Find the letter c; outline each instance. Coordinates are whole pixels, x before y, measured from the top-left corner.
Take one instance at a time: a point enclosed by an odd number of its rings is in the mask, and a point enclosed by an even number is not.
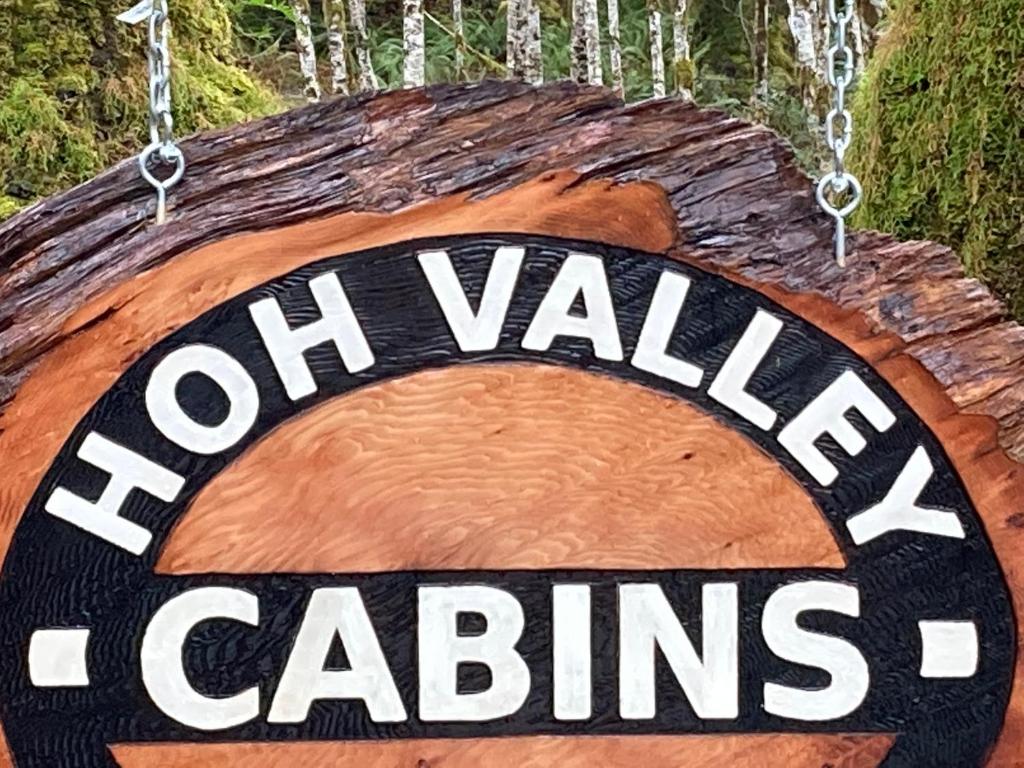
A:
[[[192,686],[185,671],[182,658],[183,647],[193,629],[202,622],[217,619],[228,619],[258,627],[259,607],[257,595],[241,589],[222,587],[204,587],[190,590],[173,598],[160,608],[149,623],[142,642],[141,655],[142,678],[146,689],[154,704],[166,715],[184,725],[204,731],[213,731],[232,728],[259,716],[259,687],[254,686],[234,696],[222,698],[211,698],[198,693]]]

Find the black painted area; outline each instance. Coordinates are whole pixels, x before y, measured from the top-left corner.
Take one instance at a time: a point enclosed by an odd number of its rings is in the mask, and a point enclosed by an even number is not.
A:
[[[395,645],[392,665],[405,690],[416,672],[407,662],[413,587],[424,580],[462,581],[460,574],[394,574],[382,576],[156,578],[152,572],[163,543],[198,491],[258,439],[301,411],[364,386],[432,367],[514,361],[570,366],[638,383],[692,403],[760,445],[808,489],[835,533],[850,566],[837,577],[860,586],[863,618],[835,632],[862,641],[874,678],[869,701],[847,721],[829,724],[828,729],[899,733],[885,766],[978,766],[998,733],[1009,694],[1015,650],[1014,619],[1007,588],[984,530],[942,448],[913,412],[865,363],[836,341],[748,288],[659,257],[591,244],[506,236],[418,242],[317,262],[224,303],[158,344],[131,368],[84,418],[48,472],[22,519],[6,560],[0,590],[0,714],[18,766],[106,766],[105,744],[117,741],[380,737],[385,735],[470,736],[532,732],[587,733],[702,732],[708,730],[809,730],[763,716],[758,692],[764,680],[812,686],[814,673],[781,663],[748,639],[742,658],[742,719],[725,725],[689,719],[673,685],[662,685],[666,716],[651,723],[625,723],[608,716],[582,724],[553,726],[546,700],[539,698],[512,720],[473,728],[412,723],[390,734],[371,728],[356,712],[319,704],[309,722],[285,733],[257,722],[229,735],[182,730],[153,710],[135,678],[142,623],[172,593],[199,583],[251,584],[266,602],[264,631],[242,637],[229,625],[194,635],[187,651],[214,662],[201,684],[222,691],[244,673],[271,680],[296,625],[293,620],[311,583],[367,579],[368,602],[385,645]],[[256,426],[238,446],[216,457],[189,454],[159,435],[145,414],[144,389],[152,368],[170,351],[195,341],[215,345],[241,360],[258,385],[262,406]],[[188,478],[179,500],[168,505],[136,491],[122,514],[154,531],[154,544],[139,559],[46,514],[42,506],[57,485],[95,499],[107,478],[74,456],[82,440],[93,429]],[[375,366],[354,376],[346,372],[334,347],[323,344],[306,355],[321,390],[296,404],[288,400],[246,310],[256,300],[275,295],[295,326],[319,318],[305,283],[330,269],[338,273],[376,357]],[[823,489],[780,448],[775,435],[816,395],[845,370],[855,370],[898,416],[897,425],[881,435],[859,422],[869,447],[855,458],[825,439],[822,448],[841,473],[835,485]],[[572,249],[603,256],[627,359],[622,364],[597,360],[586,340],[561,337],[543,355],[521,349],[524,332],[565,256]],[[460,353],[414,256],[417,249],[447,247],[474,303],[479,298],[495,246],[522,243],[530,247],[498,348],[484,355]],[[956,511],[968,535],[962,540],[894,533],[857,549],[847,535],[844,520],[883,498],[916,446],[926,446],[936,471],[919,502]],[[708,398],[705,389],[759,307],[785,320],[785,328],[748,389],[779,412],[777,427],[766,434]],[[706,368],[703,386],[693,390],[634,369],[628,363],[658,277],[666,269],[689,275],[694,281],[669,351]],[[87,690],[36,690],[29,684],[24,651],[34,628],[92,626],[91,669],[95,683]],[[920,681],[917,624],[920,619],[976,620],[981,636],[981,665],[975,678],[955,681]],[[515,590],[538,616],[547,592],[530,581],[547,582],[551,574],[477,574],[476,578]],[[201,383],[185,380],[180,390],[190,412],[200,421],[217,421],[224,402]],[[757,623],[764,586],[783,575],[742,573],[744,588],[754,598],[742,603],[744,638]],[[682,616],[697,616],[692,573],[636,575],[669,583]],[[544,697],[543,623],[533,622],[523,648],[536,672],[534,696]],[[616,581],[612,574],[561,574],[562,578]],[[601,700],[613,697],[605,671]],[[599,624],[615,614],[596,608]],[[596,590],[596,603],[615,591]]]

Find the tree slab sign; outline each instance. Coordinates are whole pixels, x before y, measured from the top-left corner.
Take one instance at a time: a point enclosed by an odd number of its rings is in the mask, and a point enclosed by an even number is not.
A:
[[[856,233],[847,270],[832,265],[829,221],[815,214],[810,184],[771,133],[680,103],[656,101],[625,108],[603,89],[490,83],[385,94],[314,107],[183,143],[193,171],[175,192],[167,225],[150,225],[146,189],[128,164],[23,213],[0,228],[0,552],[0,765],[22,768],[191,768],[201,766],[669,766],[959,768],[1024,765],[1024,690],[1017,643],[1024,596],[1024,333],[941,246]]]

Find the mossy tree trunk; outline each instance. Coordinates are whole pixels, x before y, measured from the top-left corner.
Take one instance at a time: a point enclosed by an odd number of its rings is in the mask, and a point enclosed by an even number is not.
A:
[[[675,0],[673,19],[673,67],[676,93],[685,100],[692,100],[694,95],[692,90],[694,77],[693,64],[691,57],[688,8],[690,0]]]

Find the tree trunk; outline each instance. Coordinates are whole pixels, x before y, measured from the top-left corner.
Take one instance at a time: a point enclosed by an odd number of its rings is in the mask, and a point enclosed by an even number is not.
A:
[[[688,0],[675,0],[675,4],[673,16],[673,69],[676,87],[676,94],[685,100],[691,101],[693,97],[694,69],[690,49],[688,6]]]
[[[611,86],[620,97],[625,98],[625,90],[622,60],[622,50],[619,7],[619,0],[607,0],[607,8],[609,39],[609,55]]]
[[[855,76],[860,76],[864,71],[867,65],[868,55],[867,41],[865,35],[864,24],[861,15],[857,6],[855,4],[853,14],[854,14],[849,27],[848,38],[850,47],[854,54],[855,72]]]
[[[572,0],[572,63],[571,74],[574,81],[583,84],[600,85],[603,81],[600,44],[599,18],[597,0]]]
[[[327,33],[329,56],[332,74],[331,85],[331,93],[335,95],[349,95],[348,57],[346,44],[347,30],[343,0],[322,0],[322,7]]]
[[[452,12],[455,50],[455,61],[456,77],[458,81],[466,80],[465,52],[466,54],[465,27],[463,13],[463,4],[462,0],[452,0]]]
[[[423,0],[404,0],[404,35],[404,87],[419,87],[425,85],[425,38]]]
[[[655,98],[660,98],[666,96],[666,85],[664,55],[663,50],[664,46],[662,24],[662,13],[658,0],[647,0],[649,37],[651,64],[652,91]]]
[[[506,9],[507,15],[506,63],[508,78],[523,80],[525,75],[526,43],[528,32],[528,11],[527,0],[508,0]]]
[[[526,82],[536,85],[543,84],[543,62],[541,16],[540,8],[538,0],[525,0],[527,7],[527,31],[524,55],[523,75]]]
[[[769,0],[756,0],[755,7],[756,12],[755,25],[754,65],[755,83],[752,101],[763,109],[767,106],[769,98],[770,54],[769,42],[771,5]]]
[[[828,18],[825,8],[816,0],[788,0],[789,12],[788,22],[793,37],[797,62],[801,73],[801,88],[806,114],[814,132],[818,132],[822,116],[820,105],[821,93],[827,82],[825,67],[828,38],[827,24]]]
[[[857,5],[861,28],[861,35],[864,42],[865,56],[869,59],[875,48],[882,33],[884,22],[889,12],[889,5],[887,0],[859,0]]]
[[[319,101],[322,94],[318,79],[317,62],[311,24],[311,13],[309,0],[290,0],[291,6],[295,16],[296,43],[298,50],[300,68],[304,82],[304,96],[311,102]]]
[[[373,67],[367,23],[365,0],[349,0],[349,13],[354,32],[358,73],[358,91],[370,91],[379,89],[379,82]]]

